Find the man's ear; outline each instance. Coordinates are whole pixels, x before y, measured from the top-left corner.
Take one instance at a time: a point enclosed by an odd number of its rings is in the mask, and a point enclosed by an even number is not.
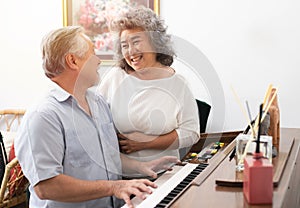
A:
[[[66,64],[72,69],[78,69],[77,57],[73,54],[67,54],[65,57]]]

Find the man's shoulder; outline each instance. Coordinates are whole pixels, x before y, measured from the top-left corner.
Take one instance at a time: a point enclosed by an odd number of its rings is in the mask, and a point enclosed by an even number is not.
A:
[[[51,112],[53,112],[57,111],[58,104],[59,105],[60,105],[58,101],[50,94],[45,94],[47,95],[42,98],[41,98],[34,103],[26,110],[26,114],[51,114]]]

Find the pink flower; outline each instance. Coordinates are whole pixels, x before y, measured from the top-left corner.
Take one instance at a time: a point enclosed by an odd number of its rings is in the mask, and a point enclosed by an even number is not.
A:
[[[100,50],[105,44],[105,41],[102,39],[97,39],[95,42],[95,48]]]
[[[124,9],[126,9],[130,3],[130,0],[87,0],[82,4],[81,3],[80,8],[77,14],[77,18],[78,24],[84,27],[87,31],[87,33],[94,42],[95,44],[95,48],[102,51],[108,51],[113,49],[113,43],[111,35],[108,31],[108,27],[109,23],[114,17],[120,13],[123,13]]]

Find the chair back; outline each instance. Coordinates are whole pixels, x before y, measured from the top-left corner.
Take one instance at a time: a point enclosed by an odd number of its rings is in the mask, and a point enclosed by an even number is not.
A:
[[[200,133],[205,133],[208,119],[211,108],[211,106],[205,102],[198,100],[197,98],[196,101],[198,109],[198,113],[200,125]]]
[[[9,156],[8,162],[3,163],[2,172],[2,181],[0,191],[0,208],[5,207],[13,207],[20,204],[24,204],[27,200],[27,196],[26,191],[28,184],[28,182],[23,173],[17,159],[14,154],[14,149],[13,140],[16,134],[15,130],[16,131],[20,124],[22,116],[25,114],[25,110],[5,109],[7,110],[0,110],[0,126],[4,128],[0,131],[3,142],[1,146],[2,158]]]

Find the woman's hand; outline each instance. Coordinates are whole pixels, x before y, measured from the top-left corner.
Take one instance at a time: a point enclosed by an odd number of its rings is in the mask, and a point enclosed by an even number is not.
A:
[[[131,132],[133,133],[123,134],[118,134],[120,149],[121,147],[121,152],[128,154],[131,153],[145,149],[147,149],[148,142],[154,141],[153,140],[157,137],[149,135],[148,135],[138,132]]]
[[[120,141],[119,139],[119,143],[121,150],[121,152],[124,153],[128,154],[141,150],[141,142],[134,141],[129,139],[121,139]]]

